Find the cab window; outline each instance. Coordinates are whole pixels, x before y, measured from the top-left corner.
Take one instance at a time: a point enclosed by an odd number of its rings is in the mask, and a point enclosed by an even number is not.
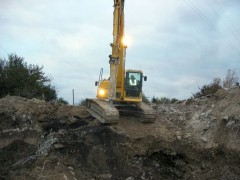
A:
[[[133,97],[139,97],[140,93],[142,89],[142,73],[138,72],[127,72],[126,75],[125,85],[126,89],[126,96]]]

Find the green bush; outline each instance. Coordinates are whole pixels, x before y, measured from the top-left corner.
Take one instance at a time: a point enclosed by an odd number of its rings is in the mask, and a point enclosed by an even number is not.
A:
[[[173,103],[177,101],[179,101],[175,98],[172,98],[172,99],[165,97],[159,98],[153,97],[151,101],[152,103],[157,104],[168,104]]]
[[[67,101],[62,98],[59,98],[59,100],[58,98],[56,102],[58,103],[61,103],[66,105],[69,104]]]
[[[43,71],[43,65],[41,68],[37,65],[31,65],[33,64],[28,65],[24,62],[24,58],[20,57],[15,54],[10,54],[7,59],[0,59],[0,97],[3,97],[7,95],[20,96],[28,98],[38,98],[43,99],[47,101],[56,100],[57,98],[57,94],[55,88],[51,84],[50,78],[46,77]]]
[[[212,94],[216,93],[218,89],[221,89],[222,88],[220,84],[221,82],[219,78],[214,78],[212,83],[211,83],[207,85],[205,85],[200,88],[199,87],[199,91],[193,94],[193,98],[198,98]]]
[[[142,101],[147,104],[151,103],[150,102],[149,100],[143,92],[142,97]]]
[[[86,99],[81,99],[79,103],[77,104],[81,106],[86,106],[87,102],[87,99],[85,98]]]

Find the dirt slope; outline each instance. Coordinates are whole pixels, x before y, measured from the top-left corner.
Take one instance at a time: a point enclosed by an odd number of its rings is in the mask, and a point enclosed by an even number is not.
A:
[[[126,180],[141,179],[225,179],[233,180],[240,179],[240,134],[239,130],[240,124],[240,89],[235,88],[230,90],[220,90],[215,94],[208,97],[177,102],[173,104],[154,106],[158,113],[156,123],[142,124],[135,117],[122,116],[118,124],[110,126],[103,126],[86,111],[84,107],[69,106],[41,101],[35,99],[29,100],[18,97],[7,97],[0,99],[0,179],[122,179]]]

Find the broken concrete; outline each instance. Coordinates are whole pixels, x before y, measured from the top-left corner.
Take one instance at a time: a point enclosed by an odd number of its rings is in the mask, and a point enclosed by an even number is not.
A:
[[[221,90],[212,96],[175,102],[174,104],[154,105],[158,112],[157,122],[144,124],[139,122],[135,117],[123,116],[118,124],[109,126],[103,126],[86,111],[84,107],[70,106],[35,100],[29,100],[18,97],[7,97],[0,99],[0,145],[1,179],[125,179],[231,179],[240,179],[240,134],[239,130],[240,124],[240,90],[236,88],[228,90]]]

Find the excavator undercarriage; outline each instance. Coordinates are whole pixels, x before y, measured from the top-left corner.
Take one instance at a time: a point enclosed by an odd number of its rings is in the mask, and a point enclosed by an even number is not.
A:
[[[139,121],[143,123],[147,123],[154,122],[156,118],[156,111],[152,108],[142,102],[136,104],[120,103],[116,102],[112,104],[105,100],[97,99],[87,99],[86,106],[89,113],[90,113],[96,118],[103,124],[111,124],[118,123],[120,114],[121,115],[129,115],[137,117]]]

